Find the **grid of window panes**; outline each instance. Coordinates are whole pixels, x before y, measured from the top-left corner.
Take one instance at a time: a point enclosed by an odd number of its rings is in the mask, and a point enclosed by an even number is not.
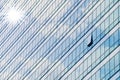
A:
[[[118,40],[120,39],[116,39],[116,41],[113,41],[113,43],[111,43],[111,40],[114,40],[114,36],[115,38],[117,36],[118,38],[118,30],[116,31],[105,41],[104,40],[104,44],[103,42],[99,47],[96,48],[98,49],[94,49],[96,50],[92,52],[92,54],[87,57],[88,58],[84,60],[79,66],[80,67],[78,67],[65,79],[67,80],[68,77],[68,80],[72,77],[71,76],[73,77],[74,74],[78,72],[79,72],[80,75],[76,76],[79,77],[76,79],[80,80],[84,77],[90,72],[92,71],[90,70],[93,70],[96,66],[100,64],[101,61],[105,61],[103,60],[108,56],[118,47],[119,47]],[[112,45],[107,47],[106,47],[106,43],[108,45]],[[119,58],[116,59],[119,61]],[[99,78],[98,76],[97,79]],[[112,63],[111,65],[113,65]],[[103,74],[102,72],[101,74]]]
[[[87,76],[89,76],[93,70],[100,65],[118,49],[120,49],[120,2],[119,0],[26,0],[0,0],[0,11],[5,14],[10,7],[10,6],[25,11],[25,16],[21,22],[14,24],[14,25],[10,23],[5,21],[4,15],[0,14],[0,72],[0,80],[86,80]],[[120,50],[115,55],[104,64],[92,75],[87,79],[92,80],[107,80],[112,78],[120,69]],[[89,38],[92,34],[93,38],[93,43],[89,48],[88,46]],[[120,80],[118,75],[116,80]]]

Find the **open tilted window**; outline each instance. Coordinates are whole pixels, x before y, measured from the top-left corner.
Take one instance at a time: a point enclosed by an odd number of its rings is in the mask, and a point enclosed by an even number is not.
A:
[[[91,34],[88,38],[87,46],[90,47],[93,43],[93,35]]]

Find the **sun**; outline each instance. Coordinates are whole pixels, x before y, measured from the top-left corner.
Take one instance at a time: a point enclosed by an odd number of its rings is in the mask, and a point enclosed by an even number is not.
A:
[[[15,9],[16,8],[11,8],[7,11],[6,16],[6,20],[9,22],[14,24],[19,22],[23,19],[24,15],[23,11]]]

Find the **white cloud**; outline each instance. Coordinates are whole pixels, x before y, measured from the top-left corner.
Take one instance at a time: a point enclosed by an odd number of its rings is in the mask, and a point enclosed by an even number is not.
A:
[[[42,31],[42,33],[41,31],[42,35],[46,36],[48,32],[49,33],[52,29],[53,31],[53,28],[54,24],[50,24],[46,26],[45,27]]]
[[[67,8],[69,8],[71,6],[71,1],[66,1],[67,4],[65,5],[66,7],[62,8],[61,10],[56,17],[54,17],[54,19],[52,20],[53,21],[52,23],[49,23],[47,26],[44,26],[46,28],[41,32],[44,37],[47,33],[49,33],[50,31],[53,30],[53,26],[57,26],[55,25],[57,23],[58,19],[63,16],[63,14],[65,14],[67,12]],[[48,18],[49,15],[51,15],[51,13],[53,13],[55,10],[57,5],[58,6],[59,4],[63,3],[63,0],[59,0],[54,2],[52,6],[48,9],[47,12],[45,12],[43,16],[41,16],[41,18],[40,18],[40,22],[44,21],[45,19]],[[69,28],[68,26],[64,25],[62,26],[59,31],[56,32],[57,33],[56,38],[59,38],[62,35],[62,33],[64,33],[65,31],[68,30]],[[41,9],[39,10],[39,9],[36,9],[36,11],[33,12],[33,15],[35,15],[36,16],[40,12]],[[44,4],[47,3],[43,1]],[[66,8],[64,9],[64,8]],[[55,22],[53,23],[53,22]],[[42,4],[43,5],[43,4]],[[39,7],[38,7],[39,8]]]
[[[61,26],[60,28],[56,33],[56,38],[58,38],[64,33],[66,32],[64,31],[68,31],[70,29],[69,26],[65,25]]]
[[[39,66],[30,76],[29,74],[29,78],[24,79],[27,80],[31,80],[38,79],[38,76],[39,78],[41,74],[42,75],[43,70],[47,69],[50,65],[54,64],[54,62],[52,62],[49,60],[45,58],[45,62],[41,65],[39,65]],[[55,75],[53,76],[58,75],[55,73],[60,73],[61,71],[65,69],[64,64],[60,63],[60,66],[56,68],[59,68],[51,75]],[[53,80],[53,78],[54,77],[50,76],[51,78],[50,79]],[[49,77],[47,78],[49,79]],[[55,60],[55,62],[56,62],[56,61]],[[39,62],[39,64],[40,64],[40,63]],[[49,66],[48,67],[48,65],[49,65]]]
[[[34,58],[30,59],[29,60],[25,65],[26,66],[22,66],[24,67],[20,69],[19,72],[17,72],[14,76],[13,75],[11,79],[14,80],[19,79],[20,80],[23,76],[24,73],[31,67],[35,64],[36,59]],[[28,80],[30,79],[25,79]],[[21,57],[21,59],[22,59],[22,58]]]
[[[58,74],[66,72],[67,68],[65,68],[64,64],[61,61],[58,61],[59,65],[57,65],[57,66],[56,65],[51,69],[52,71],[47,75],[47,77],[46,76],[42,78],[41,80],[48,80],[51,79],[51,80],[54,80],[58,76]],[[57,60],[52,63],[51,65],[54,64],[54,62],[57,62]],[[56,67],[55,66],[56,66]]]
[[[87,27],[87,23],[83,23],[79,26],[78,26],[76,30],[72,32],[72,35],[71,33],[70,38],[75,39],[76,39],[76,36],[77,38],[79,34],[80,36],[81,32],[83,32]]]
[[[40,75],[41,73],[42,75],[43,70],[44,70],[49,67],[47,66],[50,65],[54,64],[54,62],[52,62],[46,58],[45,57],[45,61],[42,65],[38,65],[40,66],[31,74],[33,75],[29,75],[29,77],[24,80],[33,80],[39,77]],[[21,78],[22,78],[23,74],[28,70],[28,68],[32,67],[35,63],[36,65],[36,60],[37,62],[36,58],[33,58],[29,59],[29,60],[25,66],[22,66],[24,67],[19,70],[21,71],[19,71],[13,75],[12,75],[13,76],[9,78],[13,80],[17,80]],[[12,74],[10,74],[12,70],[13,72],[14,67],[18,65],[17,64],[21,61],[25,59],[21,56],[19,56],[12,65],[12,66],[7,69],[3,74],[0,74],[0,79],[4,79],[3,80],[8,78],[9,74],[10,75]],[[56,75],[56,73],[59,73],[65,69],[64,63],[63,65],[61,62],[59,67],[57,68],[60,68],[56,70],[58,71],[55,71],[54,75]]]
[[[14,62],[13,64],[15,65],[10,66],[9,67],[6,71],[1,74],[0,79],[2,79],[3,80],[7,78],[10,73],[11,73],[12,69],[14,69],[14,67],[12,67],[18,64],[18,62],[19,62],[23,60],[23,57],[18,57]],[[7,58],[3,60],[2,59],[1,66],[4,66],[7,60],[10,59],[10,56],[7,56]],[[16,74],[16,76],[20,75],[21,74]]]
[[[55,18],[54,17],[53,21],[56,22],[62,17],[63,17],[63,16],[68,10],[72,5],[70,0],[69,2],[67,1],[64,8],[62,8]]]
[[[64,25],[60,27],[58,31],[56,28],[55,33],[56,31],[55,36],[57,38],[59,38],[61,35],[62,37],[63,32],[64,34],[66,30],[67,32],[70,28],[68,27],[70,26]],[[56,25],[53,24],[49,24],[48,26],[44,26],[46,27],[41,31],[43,32],[41,32],[43,36],[45,36],[55,28],[52,27]]]
[[[43,13],[40,19],[40,22],[42,20],[43,21],[47,18],[53,13],[55,12],[59,5],[63,5],[64,2],[65,6],[66,7],[64,7],[59,11],[58,9],[59,12],[55,18],[52,20],[57,21],[58,19],[58,18],[62,17],[62,16],[66,11],[67,13],[67,7],[68,9],[71,5],[71,1],[66,1],[65,3],[65,0],[59,0],[55,1],[52,1],[49,5],[52,3],[53,4],[49,7],[50,8],[45,11],[47,12],[44,12],[44,15]],[[38,18],[38,12],[39,14],[42,9],[43,11],[43,8],[48,1],[49,3],[49,0],[44,0],[40,2],[39,6],[37,6],[37,8],[33,11],[32,15]],[[56,13],[57,13],[57,12],[56,11]]]
[[[76,34],[78,34],[74,31],[70,36],[71,39],[76,39]]]

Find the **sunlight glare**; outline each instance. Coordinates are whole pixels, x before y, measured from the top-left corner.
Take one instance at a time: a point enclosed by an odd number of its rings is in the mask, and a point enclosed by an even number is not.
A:
[[[23,12],[18,10],[14,8],[10,8],[12,9],[8,10],[6,17],[7,19],[10,23],[16,23],[22,20],[23,16]]]

